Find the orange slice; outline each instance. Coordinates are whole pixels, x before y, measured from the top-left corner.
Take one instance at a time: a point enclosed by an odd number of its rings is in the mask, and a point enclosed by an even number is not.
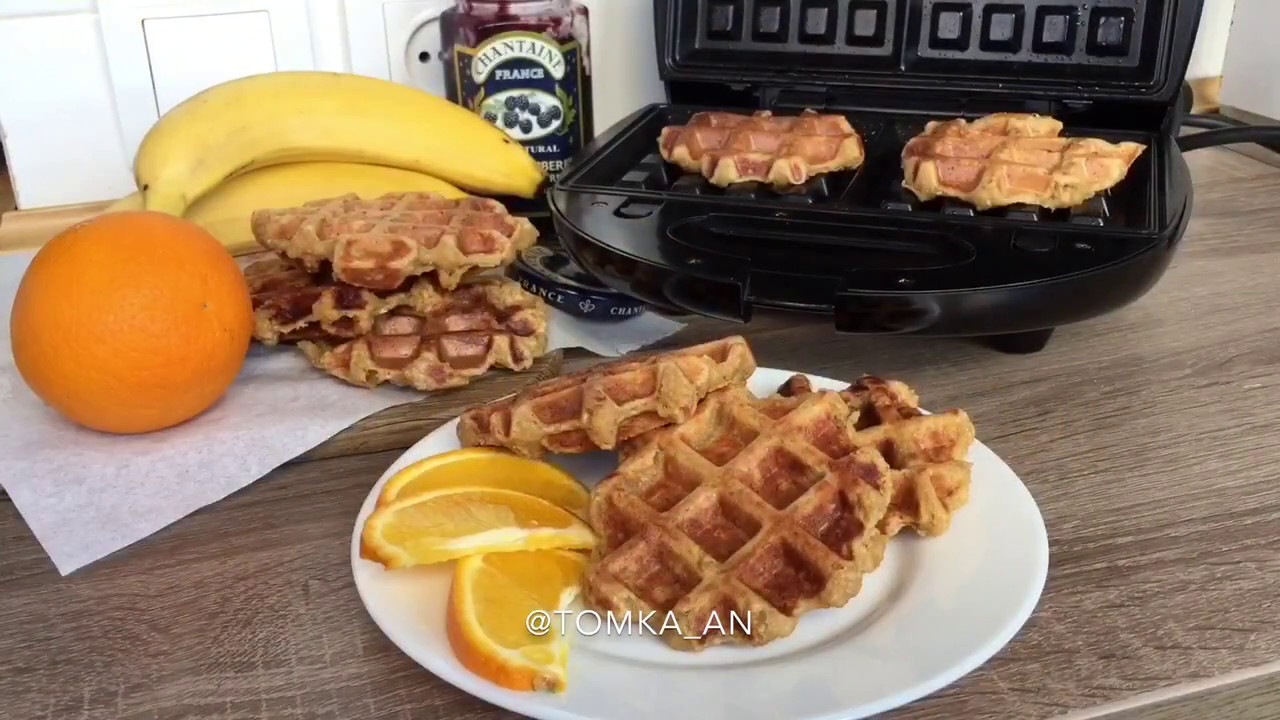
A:
[[[468,448],[432,456],[410,465],[388,479],[379,496],[378,505],[384,505],[402,499],[445,488],[467,487],[488,488],[517,491],[538,497],[584,517],[589,497],[587,489],[570,475],[556,466],[541,461],[524,458],[493,448]]]
[[[504,688],[519,691],[564,692],[569,644],[561,631],[563,612],[578,594],[586,559],[585,554],[567,551],[552,550],[476,555],[461,559],[456,567],[447,608],[446,631],[452,649],[459,662],[470,671]],[[552,620],[546,632],[537,635],[530,631],[528,619],[535,613],[544,614]]]
[[[362,557],[379,562],[389,569],[432,564],[481,553],[550,549],[586,549],[594,546],[594,534],[582,520],[566,510],[538,497],[509,490],[469,487],[456,487],[421,493],[393,501],[375,509],[366,522],[362,532]]]

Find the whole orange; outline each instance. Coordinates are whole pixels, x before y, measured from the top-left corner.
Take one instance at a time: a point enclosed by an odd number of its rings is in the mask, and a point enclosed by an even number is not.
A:
[[[115,212],[75,225],[47,243],[34,257],[19,286],[11,315],[11,342],[16,367],[34,393],[66,418],[91,429],[114,433],[143,433],[174,426],[205,412],[225,394],[242,368],[251,338],[253,314],[247,283],[235,260],[214,237],[193,223],[158,212]]]

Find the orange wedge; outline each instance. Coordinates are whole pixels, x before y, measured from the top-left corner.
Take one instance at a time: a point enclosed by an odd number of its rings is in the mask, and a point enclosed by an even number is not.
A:
[[[535,496],[509,490],[472,487],[455,487],[421,493],[395,500],[375,509],[366,522],[362,532],[362,557],[379,562],[389,569],[432,564],[480,553],[551,549],[586,549],[594,546],[594,534],[581,519],[563,508]]]
[[[459,662],[470,671],[502,687],[513,690],[561,692],[565,689],[568,644],[561,630],[562,619],[569,616],[555,613],[568,607],[578,593],[587,558],[582,553],[552,550],[476,555],[459,560],[456,568],[447,607],[446,630],[451,647]],[[544,613],[551,618],[550,628],[544,633],[535,635],[529,628],[528,618],[535,613]]]
[[[378,505],[384,505],[402,499],[445,488],[478,487],[518,491],[541,498],[583,517],[586,511],[589,495],[587,489],[566,472],[546,462],[520,457],[498,449],[476,447],[447,452],[418,461],[395,474],[385,484],[379,496]]]

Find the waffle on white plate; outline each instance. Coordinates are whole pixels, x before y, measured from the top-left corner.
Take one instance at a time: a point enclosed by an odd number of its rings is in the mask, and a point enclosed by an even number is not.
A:
[[[636,438],[625,446],[619,468],[596,487],[590,505],[590,523],[601,539],[582,583],[586,603],[600,612],[674,615],[680,627],[662,634],[675,649],[696,650],[715,644],[762,645],[792,633],[800,616],[813,609],[843,606],[861,590],[863,576],[879,567],[888,539],[906,527],[931,536],[945,532],[952,513],[967,501],[971,467],[964,459],[974,438],[973,424],[962,410],[927,416],[918,409],[914,392],[901,383],[866,377],[843,392],[810,390],[804,377],[796,376],[775,396],[760,400],[739,384],[709,394],[689,420]],[[751,617],[749,634],[724,618]]]
[[[529,219],[511,215],[499,201],[476,197],[450,199],[435,193],[390,193],[367,201],[353,194],[315,201],[294,208],[257,210],[252,216],[251,227],[259,244],[296,262],[311,273],[328,268],[340,282],[376,290],[396,290],[411,277],[430,276],[446,291],[458,286],[468,274],[509,264],[519,252],[537,240],[538,233]]]
[[[929,122],[921,133],[907,142],[902,151],[903,185],[923,201],[947,197],[969,202],[979,211],[1022,203],[1056,210],[1075,207],[1121,182],[1147,146],[1132,142],[1113,143],[1089,137],[1060,137],[1064,125],[1055,118],[1029,114],[999,113],[968,121],[961,119]]]
[[[470,409],[461,416],[457,433],[462,447],[493,446],[505,448],[523,456],[539,457],[546,453],[577,454],[617,448],[619,444],[651,430],[689,419],[698,405],[710,392],[745,383],[757,366],[745,339],[735,336],[674,351],[601,364],[583,371],[542,382],[513,396]]]
[[[948,530],[953,513],[968,502],[972,467],[965,458],[976,437],[975,428],[965,412],[957,409],[935,414],[924,414],[919,408],[917,394],[902,382],[865,377],[839,393],[857,413],[855,424],[857,443],[875,448],[895,471],[893,495],[879,529],[891,538],[906,528],[925,536],[939,536]],[[813,392],[806,376],[796,374],[779,390],[782,396],[803,397]]]
[[[662,158],[688,172],[700,174],[713,184],[722,187],[744,182],[763,182],[780,188],[801,185],[820,174],[857,169],[866,158],[862,137],[843,115],[818,113],[807,109],[797,116],[776,116],[768,111],[758,111],[750,115],[725,112],[702,112],[694,114],[685,125],[663,127],[658,141]]]

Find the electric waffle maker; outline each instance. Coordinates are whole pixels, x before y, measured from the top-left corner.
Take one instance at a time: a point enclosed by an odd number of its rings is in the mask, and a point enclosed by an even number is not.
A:
[[[757,308],[830,315],[838,333],[982,336],[1005,352],[1033,352],[1043,347],[1056,327],[1113,311],[1143,296],[1163,274],[1189,222],[1193,184],[1176,139],[1183,111],[1179,97],[1201,13],[1202,0],[1024,0],[1020,2],[917,0],[655,0],[657,55],[670,102],[645,107],[603,133],[581,153],[549,193],[551,215],[561,242],[574,261],[606,285],[666,311],[748,322]],[[1002,110],[1055,116],[1065,124],[1064,134],[1137,141],[1149,146],[1120,184],[1079,208],[1055,211],[1021,205],[981,212],[958,200],[919,201],[902,188],[901,147],[931,119],[975,117]],[[822,175],[795,191],[778,192],[755,183],[719,188],[662,161],[656,144],[662,126],[683,123],[699,110],[793,114],[805,109],[844,113],[863,136],[868,156],[860,170]]]

